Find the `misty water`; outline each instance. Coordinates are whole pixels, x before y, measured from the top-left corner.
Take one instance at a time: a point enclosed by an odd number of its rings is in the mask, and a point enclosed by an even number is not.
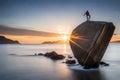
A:
[[[65,60],[60,60],[54,61],[50,59],[43,56],[30,56],[28,55],[33,55],[36,53],[44,53],[48,52],[55,51],[60,54],[67,55],[73,55],[69,45],[59,45],[55,44],[43,45],[7,45],[9,44],[4,45],[0,45],[0,80],[118,80],[120,75],[120,43],[110,43],[105,54],[103,58],[103,61],[110,64],[110,66],[100,66],[99,68],[95,69],[83,69],[83,67],[79,65],[68,65],[64,63],[61,63]],[[14,55],[8,55],[10,54],[16,54]]]

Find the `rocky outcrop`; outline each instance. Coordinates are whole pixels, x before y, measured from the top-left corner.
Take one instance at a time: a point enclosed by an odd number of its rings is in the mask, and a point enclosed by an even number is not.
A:
[[[109,64],[105,62],[101,61],[100,64],[101,65],[105,66],[109,66]]]
[[[15,41],[7,38],[3,36],[0,36],[0,44],[21,44],[17,41]]]
[[[50,52],[48,52],[44,54],[42,53],[41,53],[36,54],[38,53],[33,54],[36,56],[44,56],[52,59],[53,60],[61,60],[65,58],[65,56],[59,54],[54,51]]]
[[[68,64],[75,64],[77,62],[75,60],[67,59],[65,63]]]
[[[54,51],[51,52],[47,52],[49,53],[44,54],[44,56],[48,57],[54,60],[58,60],[66,58],[62,55],[58,54]]]
[[[72,50],[75,57],[82,66],[88,67],[95,68],[99,66],[100,61],[102,58],[105,52],[111,38],[113,34],[115,27],[111,22],[107,22],[91,21],[87,21],[83,23],[78,26],[73,31],[70,38],[70,45]]]

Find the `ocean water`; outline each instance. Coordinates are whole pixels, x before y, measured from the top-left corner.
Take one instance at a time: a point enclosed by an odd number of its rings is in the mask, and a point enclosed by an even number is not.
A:
[[[68,65],[64,63],[63,62],[62,64],[63,60],[54,61],[50,59],[43,56],[30,56],[28,55],[33,55],[36,53],[44,53],[48,52],[55,51],[60,54],[67,55],[73,55],[69,45],[59,45],[55,44],[43,45],[7,45],[9,44],[4,45],[0,45],[0,80],[119,80],[120,74],[120,43],[110,43],[102,60],[110,64],[110,66],[100,66],[99,68],[95,69],[83,69],[83,67],[79,65]],[[14,55],[8,55],[10,54],[16,54]]]

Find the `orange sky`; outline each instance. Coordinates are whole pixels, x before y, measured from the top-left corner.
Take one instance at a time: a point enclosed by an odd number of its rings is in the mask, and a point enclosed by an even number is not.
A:
[[[120,35],[114,35],[111,40],[112,41],[120,41]]]
[[[20,43],[25,44],[39,44],[45,41],[54,41],[61,40],[61,36],[59,37],[47,37],[33,36],[18,36],[8,35],[4,35],[5,37],[13,40],[18,40]]]
[[[8,35],[4,35],[5,37],[13,40],[18,40],[20,43],[25,44],[39,44],[45,41],[53,41],[62,40],[61,36],[59,37],[47,37],[33,36],[18,36]],[[120,40],[120,35],[114,35],[111,40],[111,41],[115,41]],[[63,35],[62,34],[62,36],[63,36]]]

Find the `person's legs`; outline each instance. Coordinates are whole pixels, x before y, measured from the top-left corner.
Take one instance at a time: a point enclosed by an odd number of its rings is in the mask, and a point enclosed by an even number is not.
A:
[[[90,20],[90,16],[85,16],[87,17],[87,21],[89,21]]]
[[[92,16],[88,16],[88,20],[90,20],[90,17]]]
[[[89,16],[85,16],[87,17],[87,22],[89,20]]]

